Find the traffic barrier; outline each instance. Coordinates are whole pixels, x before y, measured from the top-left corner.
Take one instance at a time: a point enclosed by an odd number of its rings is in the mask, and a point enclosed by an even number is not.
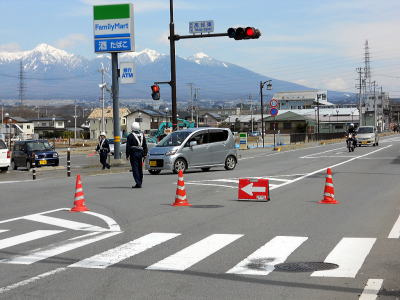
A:
[[[330,168],[327,169],[325,188],[324,189],[324,197],[322,201],[319,201],[319,203],[324,204],[338,204],[339,202],[335,200],[334,191],[334,187],[333,183],[332,172]]]
[[[76,185],[74,201],[74,206],[71,210],[71,212],[78,212],[89,211],[89,210],[85,205],[85,199],[82,184],[80,175],[78,174],[76,178]]]
[[[32,172],[33,180],[36,180],[36,165],[35,158],[33,158],[33,167]]]
[[[70,162],[71,164],[70,157],[70,148],[68,148],[67,153],[67,177],[70,177],[71,175],[71,169]]]
[[[178,174],[178,178],[177,185],[175,201],[172,205],[173,206],[193,206],[189,203],[188,203],[186,195],[185,187],[183,175],[183,171],[181,169]]]

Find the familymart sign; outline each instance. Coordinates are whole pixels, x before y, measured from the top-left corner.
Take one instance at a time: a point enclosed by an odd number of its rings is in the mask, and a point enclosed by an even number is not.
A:
[[[133,10],[133,4],[116,4],[114,5],[105,5],[93,6],[93,26],[94,32],[95,52],[119,52],[134,51],[134,33]]]

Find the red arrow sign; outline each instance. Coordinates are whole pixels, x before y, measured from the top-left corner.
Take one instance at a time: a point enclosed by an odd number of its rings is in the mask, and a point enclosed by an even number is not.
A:
[[[263,200],[268,201],[269,199],[269,183],[268,179],[239,179],[238,198],[240,200]]]

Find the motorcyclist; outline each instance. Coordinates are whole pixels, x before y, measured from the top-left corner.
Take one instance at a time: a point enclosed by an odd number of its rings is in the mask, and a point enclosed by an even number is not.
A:
[[[356,129],[354,123],[351,123],[348,128],[347,132],[346,133],[346,137],[347,139],[350,134],[351,134],[353,140],[353,144],[355,148],[357,146],[356,133]]]

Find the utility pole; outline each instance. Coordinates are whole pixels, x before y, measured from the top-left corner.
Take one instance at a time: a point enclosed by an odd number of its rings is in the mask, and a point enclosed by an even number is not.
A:
[[[21,59],[20,63],[19,74],[18,76],[19,82],[18,90],[19,94],[20,105],[22,106],[23,104],[24,93],[25,91],[24,74],[23,63]]]
[[[356,84],[356,90],[357,88],[359,92],[358,94],[358,98],[359,116],[359,126],[363,125],[362,124],[362,77],[363,71],[360,67],[356,69],[356,70],[359,76],[358,77],[358,84]]]
[[[120,159],[120,127],[119,104],[119,94],[118,71],[118,53],[113,52],[111,53],[112,63],[112,88],[113,110],[113,115],[114,137],[114,159]]]
[[[173,6],[173,0],[170,0],[170,25],[169,23],[170,35],[169,37],[170,41],[170,50],[171,78],[170,83],[171,89],[172,111],[172,123],[173,131],[177,130],[177,106],[176,83],[176,70],[175,47],[175,39],[176,41],[174,25]]]
[[[377,119],[377,113],[376,109],[377,111],[376,100],[376,81],[374,81],[370,83],[373,85],[374,104],[374,128],[376,127]]]
[[[196,126],[198,129],[199,119],[199,113],[198,96],[200,88],[194,88],[194,98],[196,105]]]
[[[264,82],[262,81],[260,81],[260,95],[261,113],[261,125],[262,131],[261,135],[262,137],[263,149],[265,144],[264,135],[264,129],[263,112],[264,107],[263,100],[263,88],[266,83],[267,85],[267,90],[272,90],[272,87],[271,80],[268,80]]]
[[[251,129],[252,133],[254,131],[253,118],[253,106],[252,97],[250,93],[248,97],[250,103],[251,119]]]
[[[193,83],[188,83],[186,84],[190,86],[190,92],[191,108],[191,120],[193,123]]]
[[[76,108],[77,110],[76,99],[74,102],[74,143],[76,143],[77,129],[77,113]]]
[[[105,133],[105,122],[104,117],[105,93],[105,80],[104,82],[105,69],[103,63],[101,63],[101,68],[99,71],[102,75],[101,91],[102,95],[101,97],[102,105],[102,122],[101,131],[104,131]]]

